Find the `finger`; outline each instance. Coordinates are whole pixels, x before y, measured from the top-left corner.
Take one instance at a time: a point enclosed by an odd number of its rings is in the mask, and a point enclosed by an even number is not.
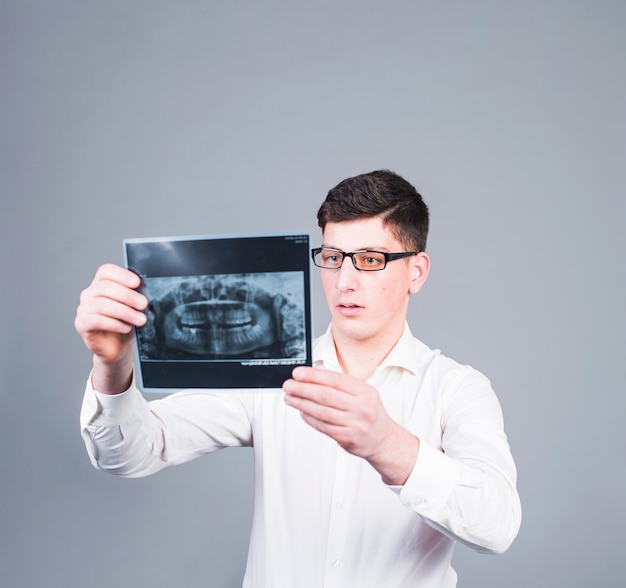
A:
[[[350,384],[354,379],[346,375],[339,372],[324,370],[307,366],[298,366],[292,371],[292,379],[302,382],[307,382],[340,389],[347,389],[351,387]]]
[[[336,440],[345,438],[347,428],[343,425],[335,422],[319,419],[314,416],[301,411],[300,415],[304,422],[310,426]]]
[[[313,420],[318,422],[336,426],[345,426],[347,418],[347,412],[332,406],[324,405],[306,398],[286,396],[285,403],[298,411],[305,420]]]
[[[352,397],[340,390],[315,384],[304,383],[293,380],[288,380],[282,385],[285,392],[285,401],[300,410],[312,411],[306,407],[315,405],[324,407],[328,407],[340,411],[345,411],[350,409]]]
[[[302,383],[308,383],[315,384],[338,390],[353,397],[366,396],[370,394],[372,390],[371,386],[365,382],[349,375],[337,372],[304,366],[299,366],[293,370],[292,375],[293,379]]]
[[[90,286],[81,292],[80,301],[81,306],[89,308],[97,301],[101,299],[109,299],[126,305],[136,310],[144,310],[148,304],[147,298],[142,294],[124,284],[112,279],[96,277]]]
[[[117,282],[109,280],[100,281],[93,285],[84,292],[84,296],[81,300],[85,300],[88,304],[90,300],[108,299],[125,305],[136,310],[143,310],[147,307],[148,303],[146,296],[137,291]]]
[[[127,335],[132,331],[133,325],[128,322],[113,318],[108,316],[92,314],[77,315],[75,322],[76,329],[81,334],[87,337],[93,334],[104,334],[109,333],[123,335]]]
[[[134,272],[117,265],[109,263],[105,263],[99,267],[94,278],[94,283],[101,280],[109,280],[123,285],[129,288],[134,289],[138,288],[141,284],[141,278]]]
[[[75,325],[79,332],[100,331],[105,331],[112,330],[112,332],[123,333],[129,332],[133,326],[141,326],[145,324],[146,320],[146,316],[143,312],[136,310],[125,304],[109,298],[103,297],[89,298],[82,303],[77,309]]]

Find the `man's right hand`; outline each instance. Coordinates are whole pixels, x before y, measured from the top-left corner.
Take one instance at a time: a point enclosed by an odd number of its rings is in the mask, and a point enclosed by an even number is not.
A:
[[[135,273],[113,264],[104,264],[98,270],[92,282],[81,294],[75,318],[75,327],[87,347],[94,355],[93,386],[103,393],[118,393],[127,387],[132,373],[132,359],[133,337],[132,328],[142,326],[146,321],[146,315],[142,312],[148,305],[147,298],[136,290],[142,281]]]

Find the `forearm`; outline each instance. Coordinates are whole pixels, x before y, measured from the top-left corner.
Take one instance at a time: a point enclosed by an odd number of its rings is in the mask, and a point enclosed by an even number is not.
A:
[[[169,466],[186,462],[198,456],[216,451],[223,447],[251,445],[252,437],[248,398],[251,393],[230,391],[226,394],[190,391],[173,395],[148,403],[132,382],[130,388],[119,394],[101,394],[93,390],[90,380],[86,387],[81,414],[81,432],[93,465],[97,468],[115,475],[130,477],[146,476]]]
[[[434,448],[422,444],[419,457],[411,474],[400,491],[400,500],[441,532],[479,552],[490,553],[501,553],[509,547],[517,534],[521,521],[521,510],[519,497],[515,488],[515,470],[513,465],[503,462],[499,465],[473,460],[453,458]]]
[[[377,470],[385,484],[396,488],[402,502],[421,516],[432,526],[456,541],[463,543],[477,551],[488,553],[500,553],[506,550],[517,534],[521,519],[520,501],[515,486],[515,469],[512,462],[508,463],[506,448],[501,446],[503,456],[502,467],[476,460],[455,459],[434,448],[421,444],[417,437],[395,423],[376,454],[365,458]]]
[[[403,487],[398,490],[405,505],[421,515],[429,524],[456,541],[463,543],[475,550],[487,553],[500,553],[506,550],[517,534],[521,517],[519,500],[515,487],[514,473],[499,470],[490,464],[481,464],[452,459],[438,450],[425,446],[422,454],[418,437],[396,424],[377,454],[366,459],[379,473],[384,483],[390,486]]]

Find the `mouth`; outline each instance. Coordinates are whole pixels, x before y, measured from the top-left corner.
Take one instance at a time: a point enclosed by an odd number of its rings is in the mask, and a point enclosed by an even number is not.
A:
[[[337,303],[337,309],[343,316],[347,316],[349,317],[354,316],[358,314],[365,308],[356,304],[344,302]]]
[[[361,308],[361,305],[347,301],[339,301],[337,304],[337,306],[352,308],[355,307]]]

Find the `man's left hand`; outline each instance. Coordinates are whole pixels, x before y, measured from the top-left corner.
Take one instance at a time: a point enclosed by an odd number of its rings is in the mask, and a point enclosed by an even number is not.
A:
[[[419,439],[391,419],[384,407],[377,390],[366,382],[345,374],[301,366],[293,370],[291,379],[284,381],[285,403],[298,410],[306,423],[335,440],[343,449],[368,461],[381,475],[387,484],[401,485],[405,482],[412,469],[419,450]]]

